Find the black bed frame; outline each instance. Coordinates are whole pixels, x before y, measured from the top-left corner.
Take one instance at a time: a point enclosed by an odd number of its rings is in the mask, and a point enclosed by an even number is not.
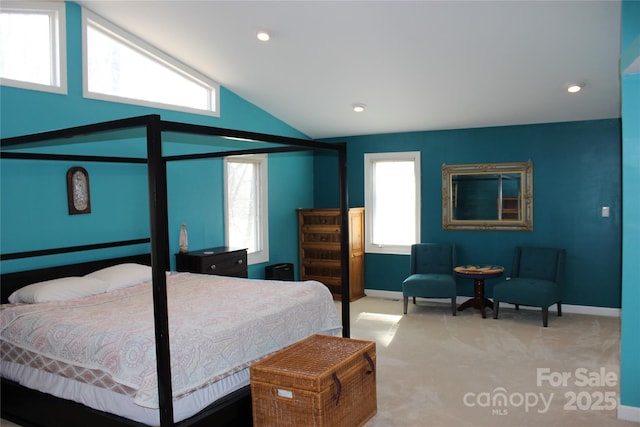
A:
[[[49,249],[0,255],[0,260],[23,258],[150,242],[151,252],[132,258],[122,258],[28,271],[4,274],[0,277],[2,302],[17,288],[36,281],[88,272],[126,260],[151,264],[152,269],[154,314],[160,419],[160,427],[177,426],[251,425],[251,400],[248,386],[216,402],[200,413],[178,424],[174,424],[169,349],[169,331],[166,292],[166,272],[170,269],[169,250],[166,164],[170,161],[221,157],[241,154],[272,153],[311,150],[329,150],[337,153],[341,218],[343,224],[348,224],[348,205],[346,171],[346,145],[342,143],[333,144],[309,140],[213,127],[165,121],[158,115],[147,115],[21,136],[0,139],[0,158],[48,160],[70,160],[92,162],[146,163],[148,171],[150,226],[150,238],[122,242],[110,242],[78,247]],[[64,425],[69,426],[142,426],[130,420],[93,410],[82,405],[31,390],[3,378],[2,383],[2,416],[26,426]],[[100,140],[100,135],[113,131],[126,131],[135,128],[145,128],[147,158],[74,155],[70,154],[41,154],[13,151],[20,148],[46,145],[55,140],[89,137],[89,141]],[[162,156],[163,132],[181,133],[191,138],[200,136],[204,138],[218,136],[271,143],[272,146],[172,156]],[[348,234],[341,233],[342,295],[349,295],[349,283]],[[350,337],[350,304],[343,299],[342,308],[343,337]],[[64,418],[51,419],[54,413]]]
[[[92,409],[81,404],[27,388],[15,382],[3,378],[1,381],[2,417],[23,426],[35,426],[54,425],[69,427],[143,427],[143,424],[104,412]],[[105,267],[125,263],[151,264],[150,253],[136,255],[86,262],[4,274],[0,275],[0,286],[2,304],[8,302],[8,296],[15,290],[34,282],[72,276],[84,275]],[[250,388],[246,386],[237,391],[225,396],[189,419],[174,425],[186,427],[210,426],[215,427],[252,426]],[[115,242],[107,246],[119,246],[124,242]],[[132,243],[144,243],[150,239],[142,239]],[[7,258],[18,258],[15,254]],[[65,253],[71,249],[66,247]],[[60,248],[55,251],[60,254]],[[210,417],[214,412],[216,417]],[[82,246],[74,249],[80,250]]]

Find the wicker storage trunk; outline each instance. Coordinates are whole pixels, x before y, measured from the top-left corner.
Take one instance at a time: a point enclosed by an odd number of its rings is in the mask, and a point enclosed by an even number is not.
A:
[[[250,369],[254,426],[290,426],[351,427],[364,425],[377,412],[375,369],[376,363],[375,342],[320,335],[313,335],[274,354],[252,365]]]

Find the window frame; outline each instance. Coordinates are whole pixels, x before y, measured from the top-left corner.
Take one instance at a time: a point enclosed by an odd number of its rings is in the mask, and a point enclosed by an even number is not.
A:
[[[216,117],[220,117],[220,85],[213,80],[174,58],[134,35],[119,27],[89,10],[83,7],[82,12],[82,55],[83,77],[83,98],[129,104]],[[157,63],[165,67],[170,68],[183,75],[189,79],[209,89],[210,103],[211,110],[140,99],[89,91],[88,56],[87,34],[89,25],[94,25],[100,31],[104,32]]]
[[[49,15],[50,21],[50,47],[52,61],[50,71],[52,84],[44,84],[26,81],[0,77],[0,85],[5,86],[31,90],[35,90],[59,94],[67,94],[67,68],[66,37],[66,7],[64,2],[30,2],[4,1],[0,3],[0,10],[16,12],[27,14],[44,13]]]
[[[418,243],[421,238],[421,167],[420,163],[421,155],[421,151],[404,152],[364,153],[364,180],[365,202],[365,253],[392,254],[397,254],[401,255],[410,254],[411,250],[411,244],[405,245],[393,245],[375,244],[372,242],[373,236],[375,190],[373,180],[373,164],[379,162],[408,161],[414,162],[415,204],[415,230],[414,243]]]
[[[259,214],[258,231],[258,237],[263,246],[258,251],[252,252],[248,251],[248,259],[247,261],[249,265],[261,263],[269,261],[269,234],[268,203],[268,154],[248,154],[246,155],[228,156],[224,157],[224,212],[225,234],[225,244],[229,247],[229,202],[228,193],[229,185],[228,168],[227,166],[229,162],[254,163],[258,165],[259,170],[256,175],[258,178],[258,210]]]

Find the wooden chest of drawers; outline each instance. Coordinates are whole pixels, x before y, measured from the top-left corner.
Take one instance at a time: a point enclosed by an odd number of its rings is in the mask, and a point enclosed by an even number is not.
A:
[[[212,248],[176,254],[176,263],[177,271],[239,277],[248,277],[247,257],[247,253],[246,249],[234,249],[227,247],[216,247]]]
[[[316,280],[325,284],[331,291],[335,299],[342,299],[341,284],[341,268],[342,264],[340,242],[342,229],[345,229],[349,234],[349,242],[348,246],[349,256],[349,272],[350,294],[348,299],[352,301],[365,296],[364,289],[364,208],[350,208],[349,213],[349,223],[346,228],[341,225],[339,209],[298,209],[299,228],[300,280]]]

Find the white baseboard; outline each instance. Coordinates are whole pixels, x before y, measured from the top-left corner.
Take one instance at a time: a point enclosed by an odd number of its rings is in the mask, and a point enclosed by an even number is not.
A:
[[[618,405],[618,419],[640,423],[640,407],[635,407],[623,405]]]
[[[614,317],[620,317],[621,310],[617,308],[598,307],[562,304],[562,309],[563,313],[587,314],[592,315]],[[401,291],[390,291],[384,290],[364,289],[367,296],[389,299],[396,300],[402,300],[403,296]],[[457,303],[461,303],[467,300],[470,296],[457,296]],[[447,303],[450,301],[446,299],[439,299],[436,298],[428,300],[439,302]],[[549,306],[549,312],[557,312],[557,305]],[[521,309],[535,309],[537,308],[531,307],[521,306]]]

